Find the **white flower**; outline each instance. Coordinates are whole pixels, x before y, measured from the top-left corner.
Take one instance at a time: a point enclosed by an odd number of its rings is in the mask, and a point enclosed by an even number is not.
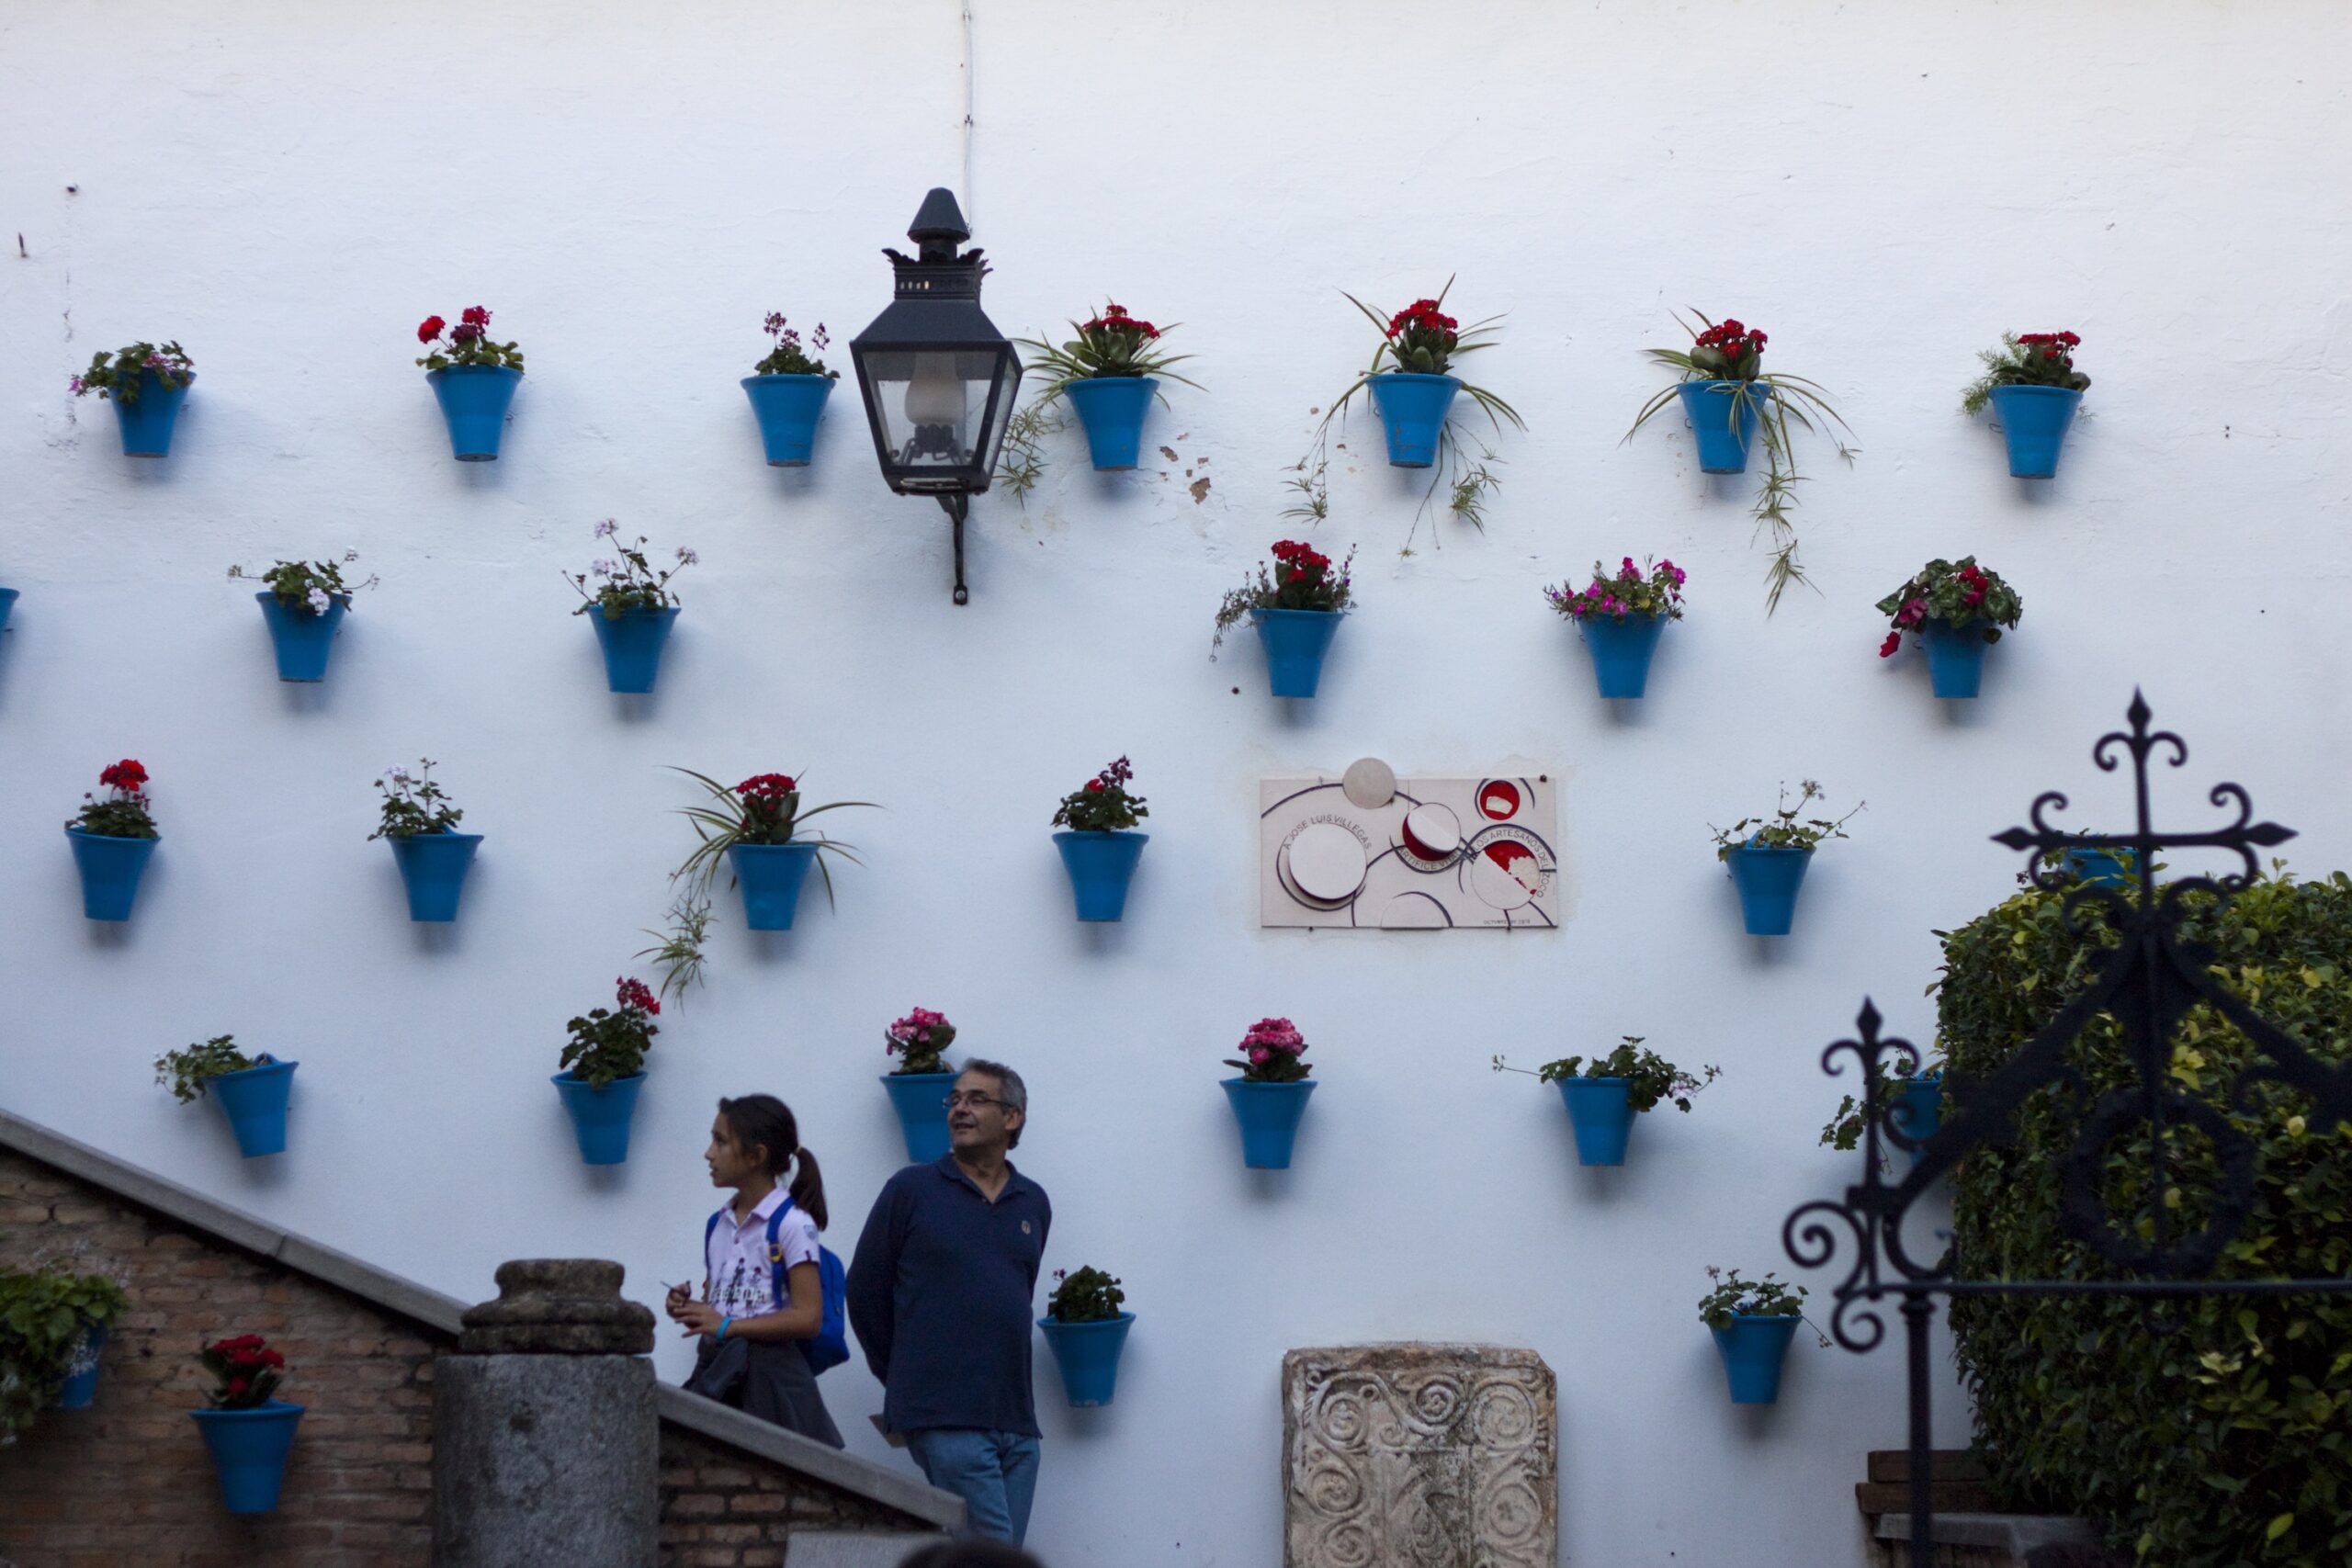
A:
[[[412,781],[412,777],[404,764],[395,763],[386,770],[386,777],[393,783],[406,784]]]
[[[618,573],[617,564],[610,560],[599,560],[592,563],[592,572],[598,577],[613,577]]]
[[[616,537],[617,524],[614,519],[607,519],[599,523],[595,528],[595,537]]]
[[[690,566],[697,563],[698,556],[695,550],[685,547],[679,547],[676,553],[677,558],[682,564]]]
[[[324,590],[315,586],[309,591],[306,601],[311,612],[318,615],[325,615],[330,608],[331,599]]]

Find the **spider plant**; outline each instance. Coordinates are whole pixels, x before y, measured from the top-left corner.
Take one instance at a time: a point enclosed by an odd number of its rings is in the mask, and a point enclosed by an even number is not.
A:
[[[1177,327],[1177,323],[1164,329],[1132,316],[1125,308],[1112,302],[1089,321],[1069,323],[1075,338],[1057,346],[1043,338],[1014,340],[1037,355],[1024,367],[1027,372],[1045,372],[1049,378],[1031,405],[1041,409],[1062,396],[1072,382],[1100,378],[1164,377],[1198,389],[1200,384],[1167,367],[1193,356],[1164,354],[1157,346],[1160,337]]]
[[[856,801],[835,802],[802,809],[797,781],[791,776],[770,773],[756,775],[731,788],[690,769],[672,768],[704,786],[713,802],[679,809],[695,828],[700,842],[673,875],[673,882],[686,881],[693,894],[705,897],[729,850],[739,845],[810,844],[817,850],[816,863],[824,882],[830,905],[833,896],[826,856],[835,854],[860,864],[854,847],[819,833],[800,831],[810,817],[846,807],[873,807],[875,803]]]
[[[1729,320],[1719,325],[1694,310],[1705,331],[1691,329],[1678,313],[1675,319],[1694,339],[1690,349],[1650,348],[1643,351],[1656,362],[1679,372],[1676,381],[1657,393],[1642,409],[1623,439],[1628,441],[1656,414],[1676,402],[1682,381],[1732,381],[1736,388],[1724,400],[1726,418],[1735,431],[1753,417],[1767,450],[1767,467],[1753,510],[1758,533],[1770,529],[1775,554],[1768,570],[1768,614],[1776,609],[1783,591],[1792,583],[1810,584],[1797,558],[1798,538],[1786,509],[1796,503],[1795,488],[1801,478],[1794,465],[1791,424],[1811,431],[1835,426],[1838,455],[1850,462],[1855,454],[1850,428],[1826,400],[1826,389],[1807,378],[1761,370],[1759,360],[1767,334]]]

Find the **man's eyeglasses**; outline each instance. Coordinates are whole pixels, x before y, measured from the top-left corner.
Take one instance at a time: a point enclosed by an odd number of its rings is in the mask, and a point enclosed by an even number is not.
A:
[[[944,1107],[951,1111],[960,1106],[968,1106],[976,1110],[991,1105],[1005,1105],[1006,1101],[978,1091],[949,1092],[943,1100]]]

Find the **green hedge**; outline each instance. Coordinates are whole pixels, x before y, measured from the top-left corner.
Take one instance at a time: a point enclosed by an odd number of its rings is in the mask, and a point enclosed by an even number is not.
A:
[[[1974,1395],[1978,1440],[2011,1504],[2088,1514],[2146,1568],[2352,1563],[2352,1296],[2198,1299],[2175,1305],[2172,1334],[2153,1332],[2148,1303],[2118,1297],[1960,1299],[1951,1307],[1962,1371]],[[2327,1061],[2352,1055],[2352,882],[2340,873],[2320,883],[2262,878],[2214,918],[2211,898],[2199,899],[2183,935],[2206,943],[2224,987]],[[2114,938],[2096,913],[2081,935],[2064,929],[2058,895],[2030,888],[1946,938],[1939,1030],[1949,1064],[1960,1076],[1987,1077],[2092,978]],[[2352,1274],[2352,1126],[2323,1138],[2307,1125],[2305,1100],[2265,1083],[2231,1119],[2259,1148],[2255,1211],[2214,1277],[2337,1277]],[[2107,1275],[2105,1263],[2061,1226],[2061,1163],[2081,1113],[2051,1087],[2028,1100],[2014,1145],[1973,1150],[1955,1178],[1956,1246],[1963,1277],[2066,1279]],[[2231,1074],[2252,1057],[2251,1042],[2200,1006],[2177,1033],[2171,1070],[2183,1090],[2227,1111]],[[2114,1019],[2102,1014],[2083,1035],[2073,1058],[2091,1096],[2133,1081]],[[2144,1136],[2109,1145],[2108,1195],[2149,1235]],[[2199,1223],[2202,1138],[2188,1150],[2168,1205],[2178,1221]]]

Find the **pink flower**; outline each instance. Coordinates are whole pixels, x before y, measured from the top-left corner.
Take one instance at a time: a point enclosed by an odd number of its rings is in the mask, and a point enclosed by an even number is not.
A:
[[[1890,631],[1880,649],[1880,658],[1891,657],[1899,648],[1901,635],[1899,631]]]

